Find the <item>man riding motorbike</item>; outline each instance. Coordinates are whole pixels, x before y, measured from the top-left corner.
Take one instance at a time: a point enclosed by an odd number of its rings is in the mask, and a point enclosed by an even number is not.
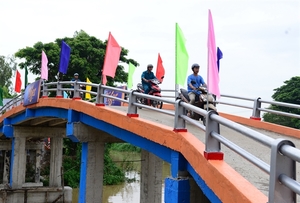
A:
[[[142,83],[145,95],[146,94],[148,94],[151,89],[151,83],[150,85],[149,80],[154,79],[156,79],[156,76],[155,78],[153,71],[152,73],[153,67],[152,63],[147,66],[147,70],[142,73],[141,78]]]
[[[193,105],[194,105],[196,97],[198,96],[201,97],[201,93],[203,93],[198,89],[201,85],[202,86],[206,87],[206,82],[205,84],[204,80],[201,75],[198,75],[200,68],[200,66],[196,63],[194,63],[191,68],[193,72],[193,74],[189,75],[187,79],[187,85],[189,100],[190,100],[189,103]],[[191,112],[189,110],[188,115],[189,116],[191,116]]]

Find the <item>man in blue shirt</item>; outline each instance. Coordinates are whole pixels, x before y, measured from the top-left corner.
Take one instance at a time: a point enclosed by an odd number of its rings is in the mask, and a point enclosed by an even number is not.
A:
[[[196,63],[192,65],[192,68],[193,74],[189,75],[187,79],[188,95],[190,100],[190,104],[194,104],[196,96],[200,96],[201,92],[202,93],[200,90],[196,89],[201,86],[201,85],[206,86],[206,84],[203,79],[202,76],[198,75],[200,67],[197,63]]]
[[[70,80],[73,81],[81,82],[81,80],[79,78],[79,74],[77,73],[75,73],[74,76],[75,77]],[[70,99],[71,97],[72,99],[74,95],[74,91],[71,91]],[[74,86],[75,85],[71,84],[72,88],[74,88]]]
[[[148,94],[151,89],[151,85],[149,81],[149,80],[153,79],[157,79],[156,78],[153,73],[152,70],[153,70],[153,66],[154,65],[150,64],[147,66],[147,70],[142,73],[141,78],[142,83],[145,95],[146,94]]]

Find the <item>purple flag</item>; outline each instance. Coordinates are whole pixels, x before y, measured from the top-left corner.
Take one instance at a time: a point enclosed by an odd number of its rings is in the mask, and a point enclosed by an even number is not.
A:
[[[64,74],[68,73],[67,72],[70,56],[71,49],[70,48],[63,40],[62,42],[60,55],[59,72],[60,72]]]
[[[218,73],[220,68],[219,61],[219,60],[223,58],[223,54],[221,50],[220,51],[219,47],[217,47],[217,59]]]

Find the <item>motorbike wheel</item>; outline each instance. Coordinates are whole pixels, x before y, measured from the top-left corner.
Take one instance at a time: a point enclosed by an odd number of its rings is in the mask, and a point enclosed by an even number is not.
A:
[[[155,108],[157,108],[162,109],[163,103],[164,102],[158,101],[154,101],[156,100],[152,101],[151,102],[152,106]]]
[[[137,103],[142,104],[143,104],[142,99],[143,98],[137,98]],[[140,109],[142,109],[142,107],[137,107]]]

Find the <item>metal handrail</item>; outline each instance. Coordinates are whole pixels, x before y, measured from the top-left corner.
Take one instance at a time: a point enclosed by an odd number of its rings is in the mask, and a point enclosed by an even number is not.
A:
[[[288,188],[295,193],[300,194],[300,185],[294,177],[281,170],[281,167],[288,168],[286,167],[293,167],[293,164],[285,164],[292,162],[300,162],[300,150],[294,147],[290,141],[278,141],[266,135],[234,122],[218,115],[212,111],[208,112],[204,110],[184,102],[166,99],[161,97],[157,97],[123,89],[96,84],[83,82],[75,82],[64,81],[58,82],[44,83],[43,86],[47,88],[43,88],[42,92],[47,95],[51,91],[74,91],[74,94],[89,93],[96,96],[96,100],[94,98],[90,101],[97,102],[101,102],[105,98],[114,99],[128,104],[128,114],[132,114],[137,113],[137,109],[140,107],[152,110],[175,117],[174,128],[175,129],[185,128],[185,123],[188,122],[206,132],[205,148],[210,152],[220,152],[221,149],[219,144],[216,145],[216,142],[224,145],[244,158],[265,172],[270,174],[269,193],[269,200],[275,200],[272,202],[277,202],[276,197],[278,194],[287,195],[282,189],[275,186],[278,182]],[[257,157],[221,135],[219,131],[219,125],[222,125],[240,133],[242,135],[252,139],[261,144],[271,148],[271,163],[270,165],[261,160]],[[300,109],[300,105],[289,104],[281,102],[274,102],[262,100],[260,98],[254,99],[228,95],[223,95],[229,98],[240,99],[254,102],[253,112],[255,112],[257,117],[257,111],[264,111],[281,115],[299,118],[298,115],[282,112],[277,112],[273,110],[261,108],[261,103],[265,103]],[[154,100],[175,105],[175,112],[156,108],[136,102],[136,97],[147,99]],[[185,115],[186,110],[190,110],[201,115],[206,118],[206,126],[190,118]],[[13,99],[0,109],[1,113],[19,104],[23,97],[23,93]],[[128,95],[128,100],[127,100],[110,95],[103,94],[105,89],[121,92]],[[78,87],[81,85],[88,85],[97,88],[97,92],[83,90]],[[73,84],[75,88],[62,88],[62,84],[66,85]],[[279,155],[284,157],[287,162],[281,163]],[[216,102],[234,106],[238,105],[216,101]],[[47,89],[49,86],[56,86],[56,88]],[[248,108],[250,107],[239,105],[240,107]],[[280,167],[275,169],[271,167]],[[293,199],[291,196],[289,199]]]

